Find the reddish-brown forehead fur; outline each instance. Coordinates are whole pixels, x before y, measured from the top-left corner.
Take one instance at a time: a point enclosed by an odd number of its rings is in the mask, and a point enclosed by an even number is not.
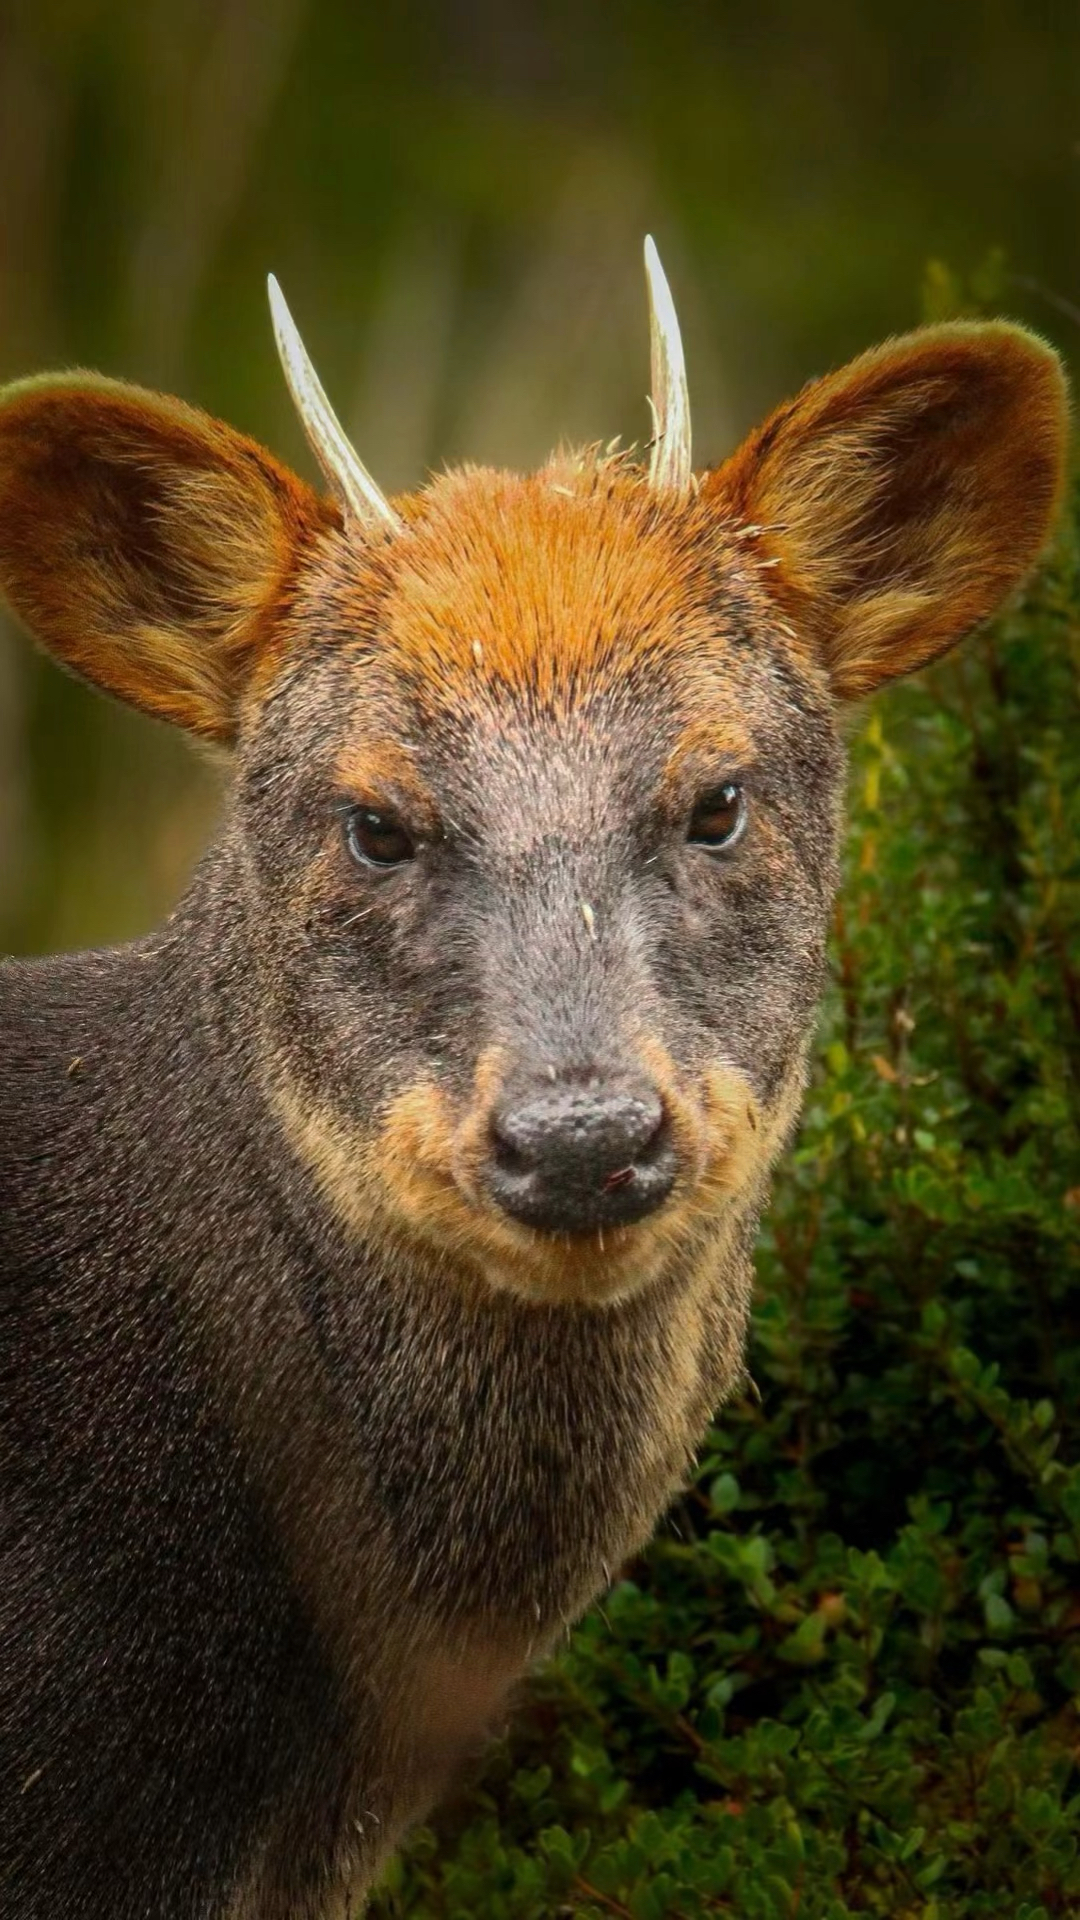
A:
[[[646,657],[712,657],[723,635],[717,631],[716,594],[721,571],[744,597],[754,592],[750,568],[714,515],[648,491],[639,470],[624,463],[565,460],[525,477],[484,469],[463,470],[439,480],[418,503],[420,512],[400,549],[386,614],[387,662],[427,682],[474,687],[480,676],[547,702],[610,680]]]
[[[329,598],[333,628],[377,654],[381,678],[406,684],[427,712],[439,707],[482,714],[495,704],[566,711],[625,681],[664,679],[676,713],[711,730],[721,724],[730,748],[746,747],[745,702],[723,683],[726,642],[752,625],[777,627],[749,546],[734,529],[692,499],[685,503],[649,491],[640,469],[623,462],[564,459],[528,477],[487,469],[464,469],[440,478],[426,492],[401,503],[409,530],[375,557],[356,547],[339,550],[316,592]],[[366,637],[377,603],[375,648]],[[310,632],[310,604],[297,609]]]

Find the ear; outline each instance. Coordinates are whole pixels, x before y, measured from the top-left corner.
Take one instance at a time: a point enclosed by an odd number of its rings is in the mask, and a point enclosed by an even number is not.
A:
[[[0,588],[32,633],[64,663],[110,693],[216,741],[234,738],[244,690],[280,651],[278,611],[303,550],[334,514],[331,508],[256,444],[182,403],[95,376],[71,375],[20,383],[0,394]]]
[[[1068,420],[1066,388],[1058,357],[1039,339],[1012,324],[954,323],[924,330],[888,343],[809,387],[777,412],[721,468],[703,478],[701,491],[723,514],[763,529],[758,543],[775,562],[770,581],[797,633],[824,663],[839,697],[856,697],[939,656],[993,611],[1033,564],[1046,540],[1062,490]]]

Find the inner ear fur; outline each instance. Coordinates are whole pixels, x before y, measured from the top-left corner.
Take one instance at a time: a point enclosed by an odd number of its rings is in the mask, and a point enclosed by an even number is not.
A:
[[[330,506],[252,441],[183,403],[96,376],[70,375],[24,382],[0,394],[0,590],[36,638],[69,667],[112,694],[217,742],[234,738],[243,691],[279,648],[277,613],[302,551],[332,514]]]
[[[763,528],[757,544],[777,563],[767,576],[799,638],[824,662],[839,697],[855,697],[933,660],[989,615],[1030,569],[1047,539],[1062,492],[1068,424],[1067,388],[1057,354],[1025,329],[1005,323],[955,323],[928,328],[887,343],[808,387],[771,416],[724,465],[702,479],[702,492],[725,516]]]

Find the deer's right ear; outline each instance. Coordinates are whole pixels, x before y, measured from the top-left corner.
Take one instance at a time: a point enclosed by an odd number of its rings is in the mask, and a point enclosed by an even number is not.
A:
[[[272,665],[280,646],[277,614],[304,549],[335,519],[335,510],[252,441],[180,402],[95,376],[71,375],[23,382],[0,393],[0,590],[35,637],[70,668],[114,695],[208,738],[227,743],[236,734],[241,697],[255,674]]]

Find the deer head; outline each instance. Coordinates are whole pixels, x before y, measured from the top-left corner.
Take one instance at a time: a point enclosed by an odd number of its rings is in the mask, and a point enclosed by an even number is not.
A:
[[[1067,410],[1059,362],[1042,342],[1013,325],[953,323],[895,339],[803,389],[718,467],[693,475],[684,361],[671,296],[651,250],[655,438],[649,459],[559,456],[534,475],[464,468],[390,504],[347,443],[275,288],[274,319],[290,387],[332,492],[324,498],[250,440],[180,402],[79,373],[9,388],[0,405],[0,582],[16,611],[51,653],[101,688],[233,750],[235,781],[217,861],[244,929],[244,1018],[265,1110],[346,1236],[380,1237],[530,1302],[617,1300],[679,1263],[707,1260],[750,1212],[797,1109],[835,882],[846,703],[938,657],[991,613],[1031,566],[1047,536],[1061,487]]]

